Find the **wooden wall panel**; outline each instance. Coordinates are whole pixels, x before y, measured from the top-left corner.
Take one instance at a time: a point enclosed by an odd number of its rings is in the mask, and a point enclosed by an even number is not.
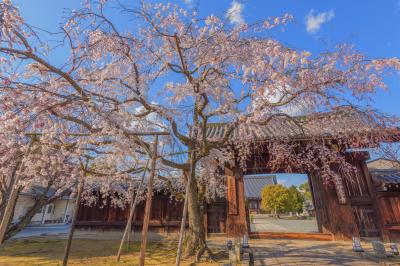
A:
[[[380,197],[379,202],[379,206],[381,207],[384,224],[400,224],[400,196],[396,197]]]
[[[110,206],[110,201],[107,201],[107,205],[103,206],[99,204],[93,206],[89,206],[82,204],[80,207],[78,217],[78,225],[86,225],[96,227],[96,226],[103,227],[111,227],[115,226],[120,227],[124,226],[128,217],[129,211],[129,207],[123,208]],[[156,194],[153,201],[150,226],[163,226],[167,227],[172,225],[179,228],[183,207],[183,202],[170,199],[168,195]],[[144,205],[142,201],[136,208],[134,224],[139,225],[141,224],[143,220]]]

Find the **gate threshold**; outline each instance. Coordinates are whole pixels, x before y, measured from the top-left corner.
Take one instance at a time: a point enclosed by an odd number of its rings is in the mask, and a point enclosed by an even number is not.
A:
[[[327,241],[333,241],[333,235],[328,233],[308,233],[276,232],[250,232],[249,236],[251,240],[252,239],[299,239],[308,240]]]

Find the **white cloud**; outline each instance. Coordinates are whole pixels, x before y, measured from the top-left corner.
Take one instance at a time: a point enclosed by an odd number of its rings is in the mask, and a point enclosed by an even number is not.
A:
[[[307,32],[311,33],[315,33],[319,30],[322,25],[323,24],[331,20],[335,15],[334,11],[332,10],[331,10],[328,12],[324,12],[314,15],[314,11],[312,8],[306,17],[306,28]]]
[[[237,0],[232,0],[230,8],[227,11],[226,16],[232,24],[239,25],[241,25],[245,23],[244,19],[242,15],[242,12],[244,8],[244,6],[243,4],[236,1]]]
[[[280,184],[285,185],[286,184],[288,180],[283,179],[279,179],[278,177],[277,183]]]
[[[147,116],[140,119],[135,120],[131,121],[130,125],[130,129],[135,131],[139,131],[144,129],[148,131],[156,131],[164,129],[164,131],[167,127],[162,120],[160,116],[153,112],[148,115]],[[140,107],[136,107],[133,113],[137,115],[144,113],[145,109],[143,106],[138,106]],[[152,104],[156,104],[155,102],[151,102]]]
[[[183,0],[184,3],[190,7],[192,6],[193,2],[193,0]]]
[[[263,106],[269,103],[278,103],[281,101],[286,101],[287,97],[282,99],[282,95],[289,93],[295,93],[295,90],[287,84],[275,84],[275,86],[269,90],[265,90],[263,97],[258,97],[256,102],[253,102],[253,106]],[[314,106],[312,102],[308,99],[302,97],[298,97],[289,103],[282,106],[276,108],[275,111],[286,114],[290,116],[294,116],[303,115],[309,113],[313,110]],[[292,94],[288,94],[288,98],[289,96]]]

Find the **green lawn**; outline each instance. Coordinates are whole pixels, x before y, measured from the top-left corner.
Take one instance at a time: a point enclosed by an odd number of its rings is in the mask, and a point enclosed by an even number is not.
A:
[[[65,239],[60,239],[45,237],[40,237],[22,240],[13,240],[5,242],[0,248],[0,266],[29,265],[61,265],[65,243]],[[69,265],[137,265],[139,252],[139,243],[131,244],[131,250],[128,252],[126,247],[120,261],[122,262],[116,263],[116,255],[119,245],[118,241],[108,240],[76,239],[73,242],[70,255]],[[161,242],[157,243],[150,243],[147,248],[146,265],[174,265],[175,261],[176,247],[176,242]],[[197,265],[218,265],[225,261],[219,260],[214,262],[204,262]],[[183,260],[182,265],[190,265],[191,259]]]

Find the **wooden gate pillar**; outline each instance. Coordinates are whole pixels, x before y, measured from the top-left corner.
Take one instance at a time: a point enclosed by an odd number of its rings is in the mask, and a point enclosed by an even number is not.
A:
[[[225,174],[227,185],[227,203],[228,207],[227,216],[227,237],[243,237],[244,234],[248,234],[248,229],[246,219],[245,197],[244,190],[243,173],[239,167],[235,167],[234,169],[225,168]]]

